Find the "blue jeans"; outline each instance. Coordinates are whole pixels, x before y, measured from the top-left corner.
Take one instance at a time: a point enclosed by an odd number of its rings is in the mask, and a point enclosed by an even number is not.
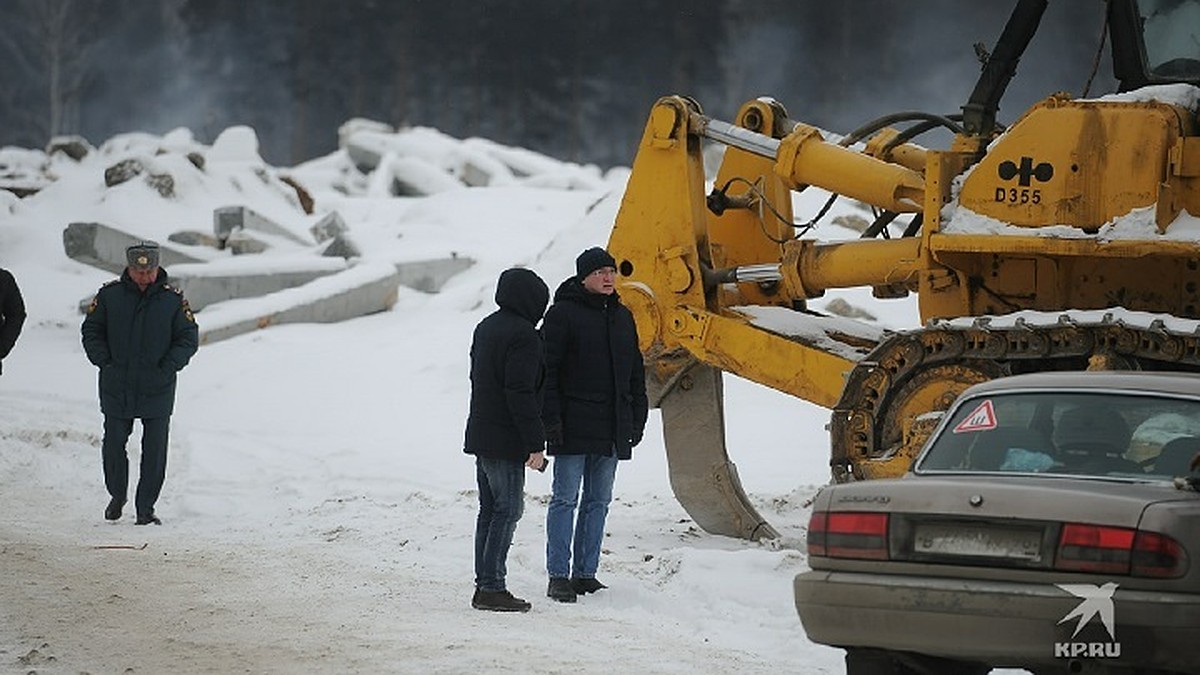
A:
[[[598,567],[607,513],[611,500],[618,460],[616,456],[588,455],[555,455],[553,465],[552,497],[547,512],[547,571],[550,577],[572,577],[594,578]],[[576,521],[575,512],[577,504],[579,513]],[[582,483],[582,501],[579,495]]]
[[[517,523],[522,516],[524,503],[525,466],[522,461],[476,457],[476,471],[480,505],[475,532],[475,585],[478,590],[493,592],[506,591],[506,558],[512,542]]]

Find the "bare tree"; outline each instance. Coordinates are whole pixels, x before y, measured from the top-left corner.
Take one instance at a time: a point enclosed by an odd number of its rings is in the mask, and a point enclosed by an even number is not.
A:
[[[79,131],[80,104],[91,73],[93,48],[102,36],[96,26],[100,13],[101,3],[94,0],[15,0],[10,10],[25,20],[6,20],[0,31],[0,44],[23,82],[36,83],[43,105],[32,104],[28,101],[0,101],[9,112],[17,112],[31,128],[40,132],[46,137]]]

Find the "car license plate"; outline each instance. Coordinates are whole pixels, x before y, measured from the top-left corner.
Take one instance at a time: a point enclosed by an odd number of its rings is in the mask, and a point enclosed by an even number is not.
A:
[[[918,524],[915,531],[914,552],[924,554],[1035,560],[1039,559],[1042,535],[1039,530],[944,524]]]

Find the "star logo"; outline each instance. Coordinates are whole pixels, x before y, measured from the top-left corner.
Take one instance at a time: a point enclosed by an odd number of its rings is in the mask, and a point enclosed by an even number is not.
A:
[[[1109,582],[1099,586],[1088,584],[1055,584],[1061,589],[1083,600],[1057,623],[1061,624],[1075,618],[1079,620],[1072,635],[1073,639],[1091,619],[1098,616],[1108,633],[1111,639],[1115,640],[1115,628],[1113,594],[1118,587],[1116,583]]]

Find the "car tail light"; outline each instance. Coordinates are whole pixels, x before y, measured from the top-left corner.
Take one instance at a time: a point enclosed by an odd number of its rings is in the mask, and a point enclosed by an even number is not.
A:
[[[1060,537],[1056,565],[1058,569],[1098,573],[1121,574],[1129,574],[1132,549],[1135,533],[1134,529],[1068,523],[1063,526]]]
[[[807,540],[809,556],[885,560],[889,558],[887,542],[888,514],[859,512],[814,512],[810,519]]]
[[[1166,535],[1127,528],[1068,523],[1062,527],[1055,564],[1056,569],[1083,572],[1167,578],[1182,576],[1186,572],[1188,561],[1185,550],[1177,541]]]
[[[1139,531],[1134,539],[1131,571],[1134,576],[1168,578],[1182,577],[1188,569],[1188,558],[1186,552],[1180,543],[1169,536],[1153,532]]]

